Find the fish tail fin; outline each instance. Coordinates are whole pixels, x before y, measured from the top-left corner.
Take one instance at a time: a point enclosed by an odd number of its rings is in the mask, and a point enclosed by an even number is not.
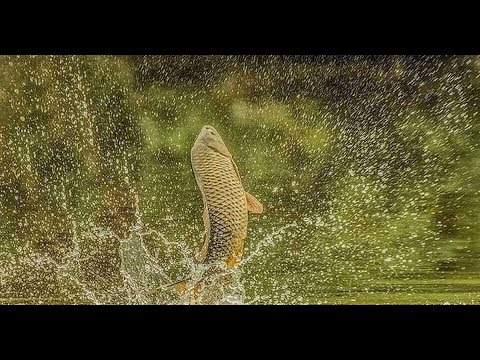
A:
[[[166,285],[166,289],[173,290],[178,291],[176,292],[182,293],[186,291],[187,287],[187,283],[190,279],[190,277],[187,277],[187,278],[180,280],[170,284]]]

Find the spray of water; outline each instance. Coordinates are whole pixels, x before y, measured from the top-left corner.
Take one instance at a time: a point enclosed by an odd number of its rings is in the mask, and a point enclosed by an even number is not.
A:
[[[355,303],[479,303],[479,285],[480,131],[479,120],[480,59],[474,56],[424,57],[288,57],[182,56],[178,57],[52,56],[0,56],[0,301],[7,303],[170,304],[207,303],[252,304]],[[194,259],[202,240],[202,201],[190,169],[189,152],[199,130],[208,122],[220,130],[235,158],[245,185],[265,206],[265,214],[250,219],[244,258],[234,269],[198,264]],[[188,276],[193,279],[182,295],[165,287]]]

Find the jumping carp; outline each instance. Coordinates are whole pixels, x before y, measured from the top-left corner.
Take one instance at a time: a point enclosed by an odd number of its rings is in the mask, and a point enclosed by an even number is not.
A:
[[[203,218],[206,231],[204,243],[197,260],[208,263],[220,260],[226,261],[230,267],[240,261],[243,253],[244,243],[247,234],[248,212],[259,213],[263,212],[263,206],[255,197],[244,190],[239,172],[232,156],[220,135],[213,127],[208,125],[203,127],[195,142],[191,151],[191,162],[194,175],[203,198],[204,206]]]
[[[202,128],[191,150],[191,164],[196,181],[202,195],[204,205],[203,218],[206,232],[203,245],[197,257],[198,261],[207,264],[225,262],[230,269],[242,259],[244,245],[247,234],[248,212],[259,213],[263,212],[263,206],[255,197],[244,190],[238,168],[232,156],[219,133],[211,126],[206,125]],[[180,290],[185,288],[185,280],[174,284],[176,289]]]

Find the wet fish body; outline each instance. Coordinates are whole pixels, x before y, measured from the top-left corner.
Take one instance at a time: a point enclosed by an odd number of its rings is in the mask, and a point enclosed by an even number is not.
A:
[[[259,213],[263,212],[263,206],[258,200],[244,189],[237,166],[232,156],[218,132],[211,126],[206,125],[202,128],[191,150],[191,164],[196,181],[202,196],[204,205],[203,218],[205,229],[205,236],[203,245],[196,259],[205,264],[226,263],[227,267],[231,268],[241,260],[247,235],[248,212]],[[171,285],[180,291],[184,291],[187,287],[187,279]],[[203,286],[201,280],[194,287],[199,290]]]
[[[218,132],[212,126],[205,126],[197,137],[191,152],[191,162],[196,181],[202,195],[204,204],[204,211],[203,218],[206,232],[203,246],[198,257],[199,261],[207,263],[223,261],[232,266],[241,259],[247,233],[248,215],[248,210],[258,213],[263,211],[262,205],[251,195],[244,190],[237,166]]]

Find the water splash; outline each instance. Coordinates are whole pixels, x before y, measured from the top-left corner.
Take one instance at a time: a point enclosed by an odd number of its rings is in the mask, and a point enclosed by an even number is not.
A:
[[[143,304],[188,303],[187,298],[165,289],[165,285],[190,275],[223,285],[208,289],[200,302],[273,304],[334,303],[478,303],[480,298],[479,195],[479,86],[480,60],[479,56],[371,57],[289,57],[181,56],[177,57],[51,56],[0,56],[0,238],[0,296],[3,303],[130,303]],[[246,188],[264,202],[266,213],[250,221],[244,258],[233,272],[218,268],[218,277],[192,260],[201,240],[201,200],[190,170],[188,154],[199,129],[208,122],[221,129],[243,175]]]

